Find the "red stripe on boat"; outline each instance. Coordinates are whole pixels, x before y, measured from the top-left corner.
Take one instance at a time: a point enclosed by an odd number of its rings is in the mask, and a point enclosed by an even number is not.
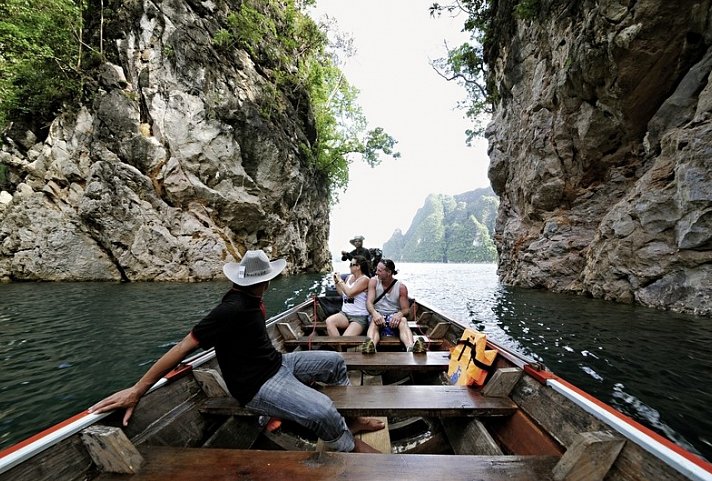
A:
[[[709,472],[712,473],[712,464],[700,457],[688,451],[666,438],[641,424],[607,404],[601,401],[560,377],[552,376],[560,383],[569,389],[575,392],[597,406],[639,431],[652,438],[657,442],[681,456],[692,463]]]
[[[167,381],[171,381],[180,377],[181,377],[188,372],[192,370],[192,365],[188,364],[181,364],[175,368],[167,373],[164,377]]]
[[[524,368],[525,373],[529,375],[535,379],[540,383],[545,384],[547,380],[552,379],[561,379],[550,371],[536,369],[530,365],[525,365]]]
[[[57,424],[9,447],[4,450],[0,451],[0,458],[7,456],[29,445],[42,439],[90,414],[88,410],[84,411],[64,420]],[[166,381],[170,382],[181,377],[192,370],[192,365],[188,364],[182,364],[167,373],[164,377]]]
[[[7,456],[39,440],[84,417],[89,414],[88,409],[59,423],[24,440],[0,452],[0,458]]]

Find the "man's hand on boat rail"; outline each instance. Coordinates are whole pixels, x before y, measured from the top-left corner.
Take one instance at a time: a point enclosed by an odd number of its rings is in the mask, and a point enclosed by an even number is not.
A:
[[[97,414],[121,408],[127,408],[123,419],[123,425],[127,426],[129,420],[133,413],[133,411],[143,393],[133,385],[133,387],[122,390],[111,395],[89,408],[89,412],[92,413]]]
[[[174,368],[189,354],[199,346],[198,340],[189,332],[184,338],[157,360],[134,386],[115,393],[107,397],[90,408],[89,413],[99,413],[121,408],[126,408],[126,412],[123,419],[123,425],[126,426],[140,398],[167,372]]]

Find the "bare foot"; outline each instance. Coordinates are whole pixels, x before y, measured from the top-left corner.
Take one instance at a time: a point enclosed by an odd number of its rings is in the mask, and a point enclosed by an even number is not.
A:
[[[351,420],[349,424],[349,428],[353,434],[357,434],[363,432],[369,432],[381,430],[385,427],[385,423],[377,419],[365,417],[358,417]]]
[[[381,453],[379,451],[363,441],[359,439],[354,439],[354,448],[352,452],[359,453]]]

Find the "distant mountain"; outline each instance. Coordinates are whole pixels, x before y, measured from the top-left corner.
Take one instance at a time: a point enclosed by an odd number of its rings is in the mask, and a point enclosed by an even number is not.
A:
[[[399,228],[383,246],[384,257],[406,262],[495,262],[497,258],[496,249],[492,238],[499,201],[491,188],[483,188],[457,195],[431,194],[427,197],[423,206],[417,212],[407,232],[403,234]]]

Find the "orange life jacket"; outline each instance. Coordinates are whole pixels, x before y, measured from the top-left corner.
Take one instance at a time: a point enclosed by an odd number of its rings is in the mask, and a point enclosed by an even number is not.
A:
[[[451,350],[448,374],[451,384],[456,385],[462,385],[482,387],[485,383],[487,376],[496,357],[498,351],[486,349],[486,335],[470,328],[466,328],[457,345]]]

